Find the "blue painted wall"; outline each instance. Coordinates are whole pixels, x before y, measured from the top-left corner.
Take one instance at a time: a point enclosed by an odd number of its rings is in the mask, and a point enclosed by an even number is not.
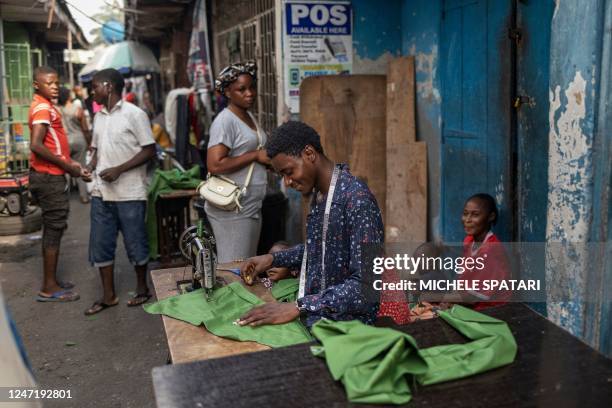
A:
[[[589,291],[597,294],[598,302],[592,302],[588,304],[587,313],[594,318],[587,319],[586,337],[592,339],[593,343],[599,342],[599,349],[607,355],[612,357],[612,283],[612,226],[612,103],[612,37],[612,1],[606,0],[604,8],[604,16],[602,38],[602,48],[599,93],[597,113],[596,131],[594,137],[594,180],[593,219],[590,238],[592,242],[601,242],[598,257],[593,258],[591,267],[594,272],[595,278],[590,280]]]
[[[373,62],[386,55],[391,55],[395,56],[399,55],[401,48],[401,14],[398,12],[401,8],[402,0],[388,0],[384,2],[384,8],[380,2],[368,0],[352,0],[354,30],[353,32],[354,62],[358,70],[366,70],[369,68],[361,66],[369,63],[363,60],[367,59]]]
[[[516,112],[516,137],[515,152],[518,165],[515,176],[516,190],[515,238],[524,242],[600,242],[598,255],[592,258],[579,251],[560,257],[552,252],[524,264],[526,277],[545,277],[548,292],[566,289],[575,301],[542,305],[550,319],[609,355],[612,351],[612,322],[610,301],[612,297],[612,232],[610,227],[612,178],[612,114],[609,101],[612,97],[612,0],[541,0],[537,1],[516,1],[517,25],[523,29],[523,37],[517,48],[517,93],[531,97],[531,103]],[[398,40],[401,55],[415,55],[417,88],[417,138],[428,143],[429,207],[429,239],[441,238],[441,181],[442,99],[445,90],[440,73],[442,0],[406,0],[387,2],[381,8],[379,2],[353,1],[355,9],[355,54],[359,63],[380,60],[381,64],[363,64],[364,72],[385,73],[384,56],[395,52]],[[400,15],[400,35],[388,29],[396,24]],[[382,41],[381,32],[389,42]]]
[[[518,162],[516,178],[517,185],[516,189],[517,213],[515,225],[516,231],[516,241],[521,242],[545,242],[546,236],[548,181],[549,89],[550,67],[550,25],[555,5],[553,0],[528,1],[517,2],[517,27],[521,27],[521,38],[517,46],[517,94],[529,97],[530,103],[523,104],[517,111],[517,158]],[[525,251],[520,259],[522,279],[538,279],[545,283],[545,254],[541,251]],[[546,315],[546,304],[542,302],[529,305],[540,313]]]
[[[550,242],[559,242],[564,244],[589,242],[592,236],[593,222],[593,206],[604,181],[595,179],[594,160],[599,154],[597,131],[598,111],[601,101],[602,46],[604,42],[604,9],[609,1],[602,0],[580,1],[560,1],[553,14],[551,36],[550,79],[549,185],[546,239]],[[594,266],[592,252],[577,249],[559,256],[554,250],[548,253],[546,269],[547,287],[551,289],[563,288],[567,292],[563,302],[549,302],[547,307],[549,318],[596,347],[601,347],[599,336],[602,321],[601,306],[607,300],[600,297],[601,285],[610,285],[603,277],[603,268]]]
[[[440,203],[441,181],[440,153],[441,141],[441,87],[438,72],[438,61],[440,37],[440,19],[442,11],[442,0],[403,0],[401,11],[402,30],[401,49],[402,55],[415,55],[416,87],[416,128],[417,140],[427,142],[428,160],[428,237],[435,241],[441,237]]]

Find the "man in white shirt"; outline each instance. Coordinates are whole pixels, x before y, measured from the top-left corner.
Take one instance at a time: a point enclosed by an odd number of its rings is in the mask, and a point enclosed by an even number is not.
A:
[[[92,264],[99,268],[103,286],[103,298],[95,302],[84,314],[91,315],[118,304],[119,300],[116,295],[114,285],[114,264],[117,235],[121,231],[128,257],[134,266],[137,277],[137,287],[135,296],[128,301],[128,306],[136,306],[145,303],[151,296],[148,289],[146,273],[149,253],[145,222],[146,201],[147,197],[146,165],[155,155],[155,145],[148,117],[145,112],[131,103],[121,100],[124,81],[120,73],[113,69],[105,69],[94,75],[92,84],[95,101],[105,107],[95,115],[92,145],[94,156],[90,166],[94,170],[91,211],[91,224],[89,257]]]

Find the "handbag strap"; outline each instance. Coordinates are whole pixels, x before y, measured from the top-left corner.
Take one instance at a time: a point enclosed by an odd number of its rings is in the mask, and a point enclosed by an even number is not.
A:
[[[321,261],[322,265],[321,274],[321,291],[326,290],[325,265],[326,239],[329,222],[329,218],[331,210],[331,206],[335,189],[340,171],[340,167],[335,165],[328,191],[325,207],[322,232],[322,252]],[[304,243],[304,252],[302,260],[300,275],[298,294],[297,299],[304,297],[305,293],[305,289],[307,268],[307,242]]]
[[[261,149],[262,147],[262,141],[261,130],[259,125],[256,119],[253,114],[249,111],[247,111],[247,112],[253,121],[256,127],[256,130],[258,142],[257,150]],[[245,184],[242,189],[242,194],[245,194],[251,179],[253,171],[254,171],[254,167],[256,163],[257,162],[253,161],[250,166],[245,180]]]

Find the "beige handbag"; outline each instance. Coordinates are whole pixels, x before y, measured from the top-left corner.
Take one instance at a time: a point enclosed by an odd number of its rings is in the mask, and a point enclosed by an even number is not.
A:
[[[245,195],[253,173],[255,161],[250,164],[248,173],[245,181],[245,185],[241,188],[238,184],[229,178],[221,175],[213,175],[209,173],[206,180],[201,183],[196,190],[204,200],[214,207],[228,211],[240,211],[242,208],[240,201],[241,197]],[[262,148],[262,140],[260,127],[254,116],[248,112],[256,126],[258,141],[258,150]]]

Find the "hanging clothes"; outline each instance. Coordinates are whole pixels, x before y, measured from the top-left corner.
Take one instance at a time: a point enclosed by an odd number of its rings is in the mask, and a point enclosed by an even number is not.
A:
[[[509,364],[515,360],[517,349],[517,344],[507,324],[502,321],[456,304],[451,310],[438,312],[441,319],[472,341],[464,344],[452,344],[420,349],[412,336],[393,329],[368,326],[358,321],[334,321],[323,319],[313,325],[312,333],[323,345],[311,347],[313,354],[325,358],[333,379],[343,383],[349,401],[359,403],[382,404],[403,404],[412,400],[409,379],[413,378],[423,386],[463,378]]]

